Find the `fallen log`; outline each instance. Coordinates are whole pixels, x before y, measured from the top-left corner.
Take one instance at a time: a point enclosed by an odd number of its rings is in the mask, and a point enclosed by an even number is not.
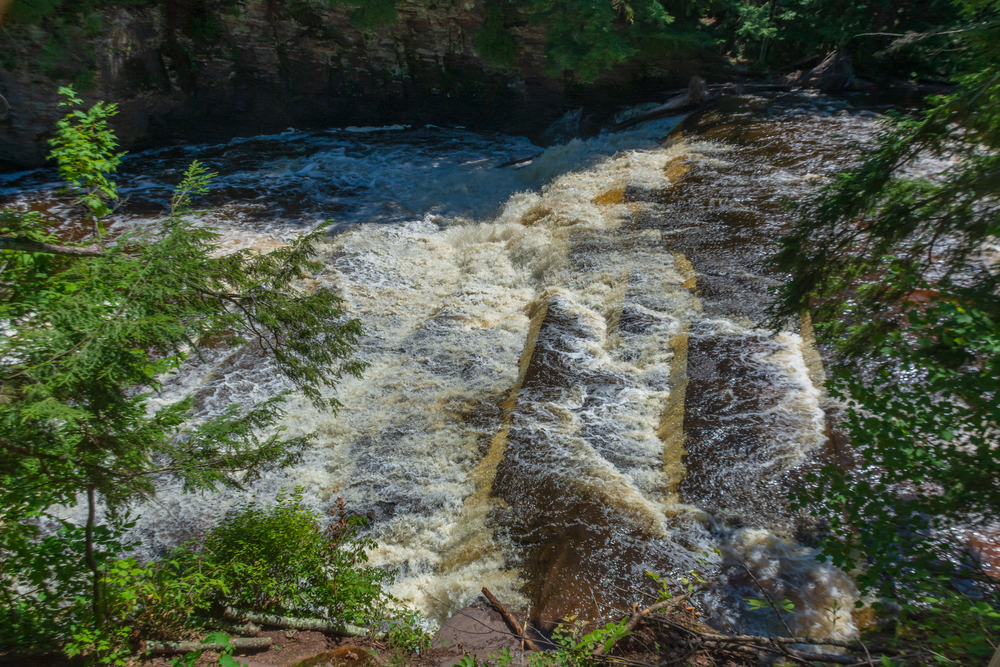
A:
[[[518,638],[523,642],[523,646],[529,650],[539,652],[537,645],[521,633],[518,622],[511,612],[484,586],[482,592],[489,601],[498,611],[506,624],[514,636]]]
[[[664,104],[638,116],[623,121],[612,126],[608,131],[617,132],[638,124],[668,116],[679,115],[686,109],[700,107],[712,98],[703,78],[695,76],[691,81],[688,91],[670,100]]]
[[[372,632],[370,628],[321,619],[286,617],[237,610],[228,606],[224,611],[224,617],[231,620],[242,621],[248,621],[255,624],[291,629],[316,631],[337,636],[350,637],[356,637],[367,636]]]
[[[145,641],[140,643],[140,649],[143,653],[160,654],[166,654],[187,653],[195,651],[221,651],[229,646],[240,649],[257,648],[268,648],[274,640],[270,637],[259,637],[257,638],[231,638],[227,644],[217,643],[203,643],[195,641],[182,641],[178,642],[160,641]]]
[[[864,651],[864,645],[858,641],[849,641],[830,639],[802,637],[770,637],[747,635],[724,635],[700,631],[660,616],[651,616],[649,621],[658,622],[694,634],[698,635],[707,641],[724,642],[757,643],[765,642],[783,644],[795,644],[838,647],[859,651]]]
[[[253,622],[248,621],[244,623],[236,623],[214,618],[199,618],[200,622],[206,627],[225,631],[232,635],[256,635],[261,631],[261,627]]]
[[[858,654],[862,653],[870,660],[871,653],[898,655],[900,651],[879,646],[867,646],[864,642],[802,637],[776,637],[745,635],[726,635],[694,629],[665,617],[650,615],[649,620],[682,632],[698,641],[700,650],[725,652],[748,647],[756,651],[777,654],[804,665],[817,662],[834,664],[855,665],[860,657],[856,655],[805,653],[800,650],[792,650],[792,645],[826,646],[840,648]]]

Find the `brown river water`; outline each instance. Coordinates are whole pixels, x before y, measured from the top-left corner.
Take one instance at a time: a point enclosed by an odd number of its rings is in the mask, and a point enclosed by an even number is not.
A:
[[[153,222],[187,163],[197,158],[219,173],[200,220],[222,230],[222,251],[246,247],[268,250],[325,219],[336,219],[318,271],[303,286],[333,288],[367,330],[357,355],[371,364],[363,380],[345,379],[334,394],[345,406],[337,416],[319,412],[299,396],[290,398],[285,424],[291,434],[314,433],[318,442],[302,464],[242,491],[190,497],[166,480],[132,532],[149,556],[209,527],[229,507],[254,496],[267,503],[283,488],[303,487],[307,501],[326,511],[339,496],[370,521],[373,563],[399,569],[391,593],[418,606],[434,624],[476,599],[483,585],[543,627],[573,612],[588,618],[612,618],[651,593],[646,570],[677,579],[696,568],[705,580],[697,597],[710,622],[735,631],[778,630],[770,613],[751,611],[742,598],[759,596],[743,566],[774,596],[794,601],[793,632],[847,638],[858,632],[851,610],[858,595],[849,576],[815,559],[806,524],[786,508],[786,492],[830,447],[822,364],[806,327],[794,322],[780,333],[761,328],[770,288],[781,282],[763,264],[791,219],[784,203],[805,197],[857,154],[848,145],[869,140],[877,124],[859,99],[796,93],[725,98],[713,109],[683,120],[665,119],[543,150],[522,138],[433,127],[347,128],[239,139],[217,146],[181,146],[129,156],[120,171],[120,190],[129,198],[111,223],[117,229]],[[160,404],[194,391],[199,419],[271,396],[286,387],[258,350],[222,350],[168,378]],[[74,238],[85,238],[51,171],[0,175],[0,199],[45,211]],[[517,169],[498,165],[539,153]]]

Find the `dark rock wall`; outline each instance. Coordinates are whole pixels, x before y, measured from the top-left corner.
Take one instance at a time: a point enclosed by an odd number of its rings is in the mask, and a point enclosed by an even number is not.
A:
[[[112,122],[124,147],[133,150],[185,141],[220,141],[236,136],[306,128],[429,122],[535,135],[583,97],[618,102],[668,89],[662,74],[654,79],[635,68],[610,71],[600,84],[585,88],[544,73],[544,34],[526,23],[512,30],[518,45],[518,61],[509,71],[489,66],[473,51],[473,35],[485,18],[482,0],[403,0],[398,4],[399,20],[393,26],[366,33],[352,27],[344,10],[332,10],[315,0],[248,0],[208,11],[198,0],[178,0],[141,8],[106,9],[99,36],[84,40],[93,73],[81,96],[90,101],[102,99],[119,103],[120,115]],[[59,80],[43,75],[35,62],[44,41],[37,28],[12,25],[7,32],[17,56],[10,70],[0,67],[0,93],[9,101],[10,111],[0,122],[0,162],[23,166],[40,165],[48,149],[46,141],[62,111],[57,106]],[[685,73],[677,72],[670,86],[682,82]]]

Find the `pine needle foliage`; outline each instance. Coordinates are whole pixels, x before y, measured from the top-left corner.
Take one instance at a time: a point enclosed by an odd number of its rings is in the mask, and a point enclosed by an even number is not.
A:
[[[831,393],[845,402],[845,426],[857,456],[857,466],[826,465],[793,494],[797,505],[830,522],[831,531],[822,552],[838,566],[857,572],[859,587],[878,596],[884,619],[895,616],[900,640],[924,645],[954,664],[985,664],[995,649],[990,643],[1000,630],[1000,580],[984,564],[972,537],[974,528],[996,527],[1000,517],[1000,450],[997,446],[1000,405],[1000,264],[987,248],[1000,231],[1000,1],[965,0],[959,4],[966,22],[960,33],[965,71],[955,93],[934,99],[930,109],[917,116],[887,118],[874,148],[801,208],[797,226],[783,240],[773,265],[791,277],[780,289],[772,312],[775,326],[800,313],[810,312],[834,360]],[[929,162],[939,169],[920,169]]]
[[[94,243],[61,245],[40,214],[6,210],[0,213],[0,315],[6,335],[0,337],[0,518],[5,534],[0,543],[0,588],[17,598],[28,580],[37,582],[41,596],[57,570],[66,569],[65,581],[76,581],[83,562],[91,572],[94,614],[100,626],[101,565],[119,545],[102,554],[94,506],[101,498],[113,524],[125,510],[154,495],[159,480],[177,479],[186,491],[210,491],[223,487],[241,488],[268,472],[295,463],[312,440],[310,436],[288,437],[278,424],[287,393],[243,408],[234,404],[213,418],[192,422],[193,396],[153,408],[147,400],[162,389],[165,375],[208,348],[248,346],[318,408],[336,410],[340,403],[325,394],[346,374],[359,377],[366,364],[351,358],[362,330],[359,321],[344,314],[339,297],[326,289],[305,290],[300,280],[321,267],[315,260],[323,229],[297,237],[269,254],[245,250],[218,256],[216,231],[193,223],[192,198],[205,193],[213,174],[194,161],[175,190],[168,215],[156,225],[111,236],[97,229]],[[55,156],[66,173],[101,205],[114,201],[114,184],[108,178],[118,162],[102,159],[115,144],[105,127],[80,128],[84,118],[104,120],[115,108],[101,105],[86,112],[73,111],[58,128]],[[79,557],[54,565],[34,552],[52,504],[74,504],[85,497],[90,512]],[[71,91],[64,91],[70,104],[78,102]]]
[[[875,147],[860,164],[839,174],[835,182],[800,210],[799,224],[784,240],[773,264],[793,277],[781,288],[775,315],[780,318],[814,307],[830,340],[835,340],[846,358],[857,358],[878,350],[879,337],[905,323],[906,301],[925,279],[935,287],[954,292],[995,316],[1000,279],[978,252],[985,240],[1000,233],[1000,79],[995,72],[1000,60],[1000,2],[969,0],[966,11],[976,21],[968,26],[965,42],[970,72],[959,78],[960,88],[952,95],[937,98],[933,107],[916,118],[890,117]],[[917,161],[928,158],[951,162],[955,166],[931,177],[912,176]]]

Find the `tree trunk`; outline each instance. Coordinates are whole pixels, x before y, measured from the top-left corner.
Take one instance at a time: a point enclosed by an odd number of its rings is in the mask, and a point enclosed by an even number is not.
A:
[[[351,625],[336,621],[302,618],[288,617],[238,610],[228,607],[224,610],[224,618],[239,621],[245,620],[256,624],[292,629],[316,631],[339,636],[356,637],[366,636],[372,632],[369,628]]]
[[[95,555],[93,537],[96,509],[94,488],[92,486],[87,488],[88,516],[85,531],[86,550],[85,555],[86,564],[91,571],[92,581],[92,608],[96,625],[99,627],[103,625],[103,602],[101,598],[101,579],[100,572]]]

